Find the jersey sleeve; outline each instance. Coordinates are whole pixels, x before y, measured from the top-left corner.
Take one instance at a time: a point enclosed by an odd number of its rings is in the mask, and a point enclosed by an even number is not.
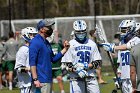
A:
[[[61,60],[61,62],[72,62],[73,61],[72,58],[71,47],[70,47],[66,53],[64,55]]]
[[[130,49],[134,46],[140,43],[140,38],[139,37],[135,37],[129,41],[126,45],[127,49]]]
[[[102,60],[101,56],[98,49],[96,44],[92,47],[94,47],[92,55],[92,61],[98,60]]]
[[[117,63],[120,63],[121,61],[120,51],[118,51],[118,56]]]
[[[15,69],[16,69],[22,66],[26,66],[27,65],[26,62],[27,64],[28,53],[28,49],[29,48],[25,47],[22,46],[18,51],[16,55],[16,60]]]

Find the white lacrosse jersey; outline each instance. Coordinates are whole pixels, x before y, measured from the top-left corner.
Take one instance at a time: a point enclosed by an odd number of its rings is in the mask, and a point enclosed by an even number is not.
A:
[[[133,38],[127,42],[126,47],[127,45],[127,49],[130,49],[134,46],[140,43],[140,38],[139,37],[135,37]]]
[[[117,63],[120,63],[120,67],[119,65],[121,72],[121,79],[130,79],[130,51],[128,50],[124,50],[126,51],[118,51],[118,58]]]
[[[62,58],[61,62],[72,62],[72,64],[79,62],[81,63],[88,62],[86,63],[91,63],[93,61],[97,60],[101,60],[101,57],[97,47],[96,43],[90,39],[86,39],[88,40],[83,44],[82,44],[78,42],[74,39],[73,38],[70,42],[69,40],[70,46],[70,47],[63,57]],[[87,71],[89,76],[94,76],[95,74],[95,69],[91,69]],[[70,75],[70,77],[78,77],[78,74],[74,72],[71,72]]]
[[[29,64],[29,48],[27,46],[24,46],[20,47],[16,55],[16,59],[15,68],[16,69],[22,66],[29,67],[30,67]],[[17,71],[18,81],[19,88],[27,87],[31,86],[31,73],[30,72],[24,73],[26,72],[22,72],[22,73]]]

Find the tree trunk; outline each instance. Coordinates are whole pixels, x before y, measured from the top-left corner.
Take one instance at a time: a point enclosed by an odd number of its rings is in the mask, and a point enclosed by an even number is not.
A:
[[[70,15],[73,16],[75,13],[75,4],[72,0],[68,0],[68,11],[71,11]]]
[[[88,0],[89,7],[90,15],[90,16],[94,16],[95,14],[95,6],[94,2],[95,4],[94,0]]]
[[[112,2],[113,1],[109,0],[109,6],[110,14],[112,14]]]
[[[125,0],[125,14],[129,14],[129,1],[131,0]]]
[[[103,4],[102,0],[100,0],[100,10],[99,8],[100,14],[98,15],[103,15]]]
[[[139,12],[140,4],[140,0],[138,0],[136,12],[137,15]]]

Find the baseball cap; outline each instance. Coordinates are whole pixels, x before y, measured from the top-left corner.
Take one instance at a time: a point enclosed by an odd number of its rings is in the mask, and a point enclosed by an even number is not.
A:
[[[51,20],[43,19],[44,20],[40,20],[37,24],[37,29],[39,30],[44,27],[50,26],[55,24],[55,22]]]

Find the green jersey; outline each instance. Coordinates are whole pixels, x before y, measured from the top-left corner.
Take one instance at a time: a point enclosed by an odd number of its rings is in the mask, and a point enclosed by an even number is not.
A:
[[[61,51],[61,49],[60,45],[56,43],[52,43],[51,46],[54,54],[56,54]],[[61,65],[61,60],[57,61],[59,62],[52,63],[52,68],[55,69],[59,69]]]

